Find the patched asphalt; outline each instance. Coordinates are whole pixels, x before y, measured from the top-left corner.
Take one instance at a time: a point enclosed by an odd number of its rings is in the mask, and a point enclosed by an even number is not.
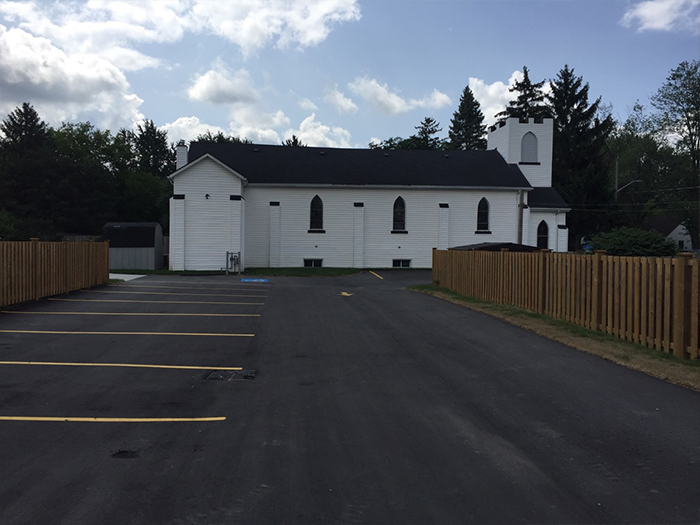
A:
[[[237,276],[150,276],[5,309],[0,323],[0,524],[161,524],[598,523],[697,523],[700,519],[700,394],[584,354],[476,312],[404,289],[409,284],[430,282],[429,272],[388,271],[337,278],[270,278],[268,283],[241,283]]]

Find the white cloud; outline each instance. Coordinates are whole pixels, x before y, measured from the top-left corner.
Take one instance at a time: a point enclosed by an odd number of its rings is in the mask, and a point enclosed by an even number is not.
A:
[[[245,56],[275,40],[278,48],[287,48],[295,45],[301,48],[317,45],[327,38],[333,24],[344,22],[356,21],[360,19],[360,10],[356,0],[239,0],[235,1],[205,0],[197,0],[193,6],[189,15],[195,30],[210,32],[238,45]]]
[[[356,112],[358,108],[356,104],[351,99],[346,97],[338,90],[337,85],[332,89],[327,89],[325,96],[325,100],[335,108],[339,113]]]
[[[360,20],[361,15],[357,0],[242,0],[231,1],[211,0],[99,0],[64,2],[29,2],[0,0],[0,15],[36,36],[44,36],[69,53],[96,53],[104,56],[127,57],[134,44],[171,43],[179,41],[186,32],[213,34],[238,45],[244,56],[272,43],[279,48],[315,46],[325,40],[335,24]],[[153,66],[158,60],[142,54],[137,61],[118,63],[120,67],[133,69]]]
[[[197,77],[188,91],[190,99],[199,101],[210,102],[218,104],[230,104],[242,102],[253,102],[257,100],[257,94],[252,84],[249,74],[246,70],[229,71],[220,60],[214,64],[214,68]]]
[[[175,42],[183,37],[186,19],[181,18],[186,3],[175,0],[147,0],[139,2],[93,0],[86,2],[40,4],[33,2],[0,1],[0,13],[34,35],[45,37],[69,54],[78,53],[92,53],[115,60],[114,64],[125,70],[135,70],[160,64],[157,59],[143,54],[128,46],[134,43],[158,43]]]
[[[316,105],[309,99],[307,98],[303,98],[305,99],[300,100],[298,105],[302,109],[308,111],[314,111],[318,109]]]
[[[420,99],[405,99],[390,90],[387,84],[380,84],[376,79],[370,79],[366,78],[358,78],[353,82],[349,84],[349,88],[356,94],[374,105],[382,112],[389,115],[404,113],[416,108],[438,109],[451,104],[451,99],[445,94],[435,89],[428,97]]]
[[[274,113],[269,113],[262,111],[255,107],[249,106],[247,107],[238,107],[232,111],[231,117],[230,128],[231,134],[240,138],[246,138],[255,143],[270,144],[281,144],[280,134],[275,130],[290,126],[290,121],[283,111],[279,110]]]
[[[295,134],[305,144],[309,146],[328,147],[336,147],[351,148],[351,136],[350,132],[340,127],[332,127],[322,124],[316,120],[315,114],[312,114],[301,122],[298,130],[289,129],[285,133],[285,140],[290,138]]]
[[[168,141],[176,143],[183,139],[186,141],[191,141],[196,137],[209,131],[213,134],[222,133],[227,134],[226,130],[217,126],[208,125],[200,121],[198,117],[180,117],[173,122],[163,125],[159,129],[167,131],[168,135]]]
[[[493,125],[496,121],[495,115],[505,109],[514,95],[509,90],[515,82],[523,80],[523,72],[516,70],[511,76],[507,85],[500,81],[497,81],[491,84],[487,84],[484,80],[472,77],[469,78],[469,86],[480,105],[486,125]]]
[[[380,84],[376,79],[358,78],[355,81],[349,84],[349,88],[360,97],[373,104],[381,111],[386,114],[392,115],[406,112],[411,109],[408,103],[398,95],[390,91],[387,84]]]
[[[630,6],[621,20],[621,24],[626,27],[636,26],[638,31],[690,31],[696,34],[700,33],[700,0],[646,0]]]
[[[68,54],[56,47],[47,38],[38,38],[19,28],[8,29],[0,24],[0,91],[3,95],[0,101],[0,110],[6,113],[26,100],[32,102],[45,120],[54,124],[74,119],[80,114],[95,112],[100,114],[100,126],[113,128],[131,124],[144,120],[139,110],[142,100],[130,91],[130,87],[123,73],[111,63],[93,54]]]

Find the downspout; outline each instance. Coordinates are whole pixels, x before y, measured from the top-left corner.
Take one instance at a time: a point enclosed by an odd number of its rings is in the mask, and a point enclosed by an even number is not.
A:
[[[518,236],[517,243],[522,245],[523,235],[523,224],[524,202],[524,193],[521,189],[518,192],[519,203],[518,208]]]

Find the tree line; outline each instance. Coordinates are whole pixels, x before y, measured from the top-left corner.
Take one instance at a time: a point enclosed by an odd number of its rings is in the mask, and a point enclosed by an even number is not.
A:
[[[589,101],[589,85],[566,64],[544,89],[546,81],[532,82],[527,66],[523,68],[523,78],[512,86],[513,99],[496,118],[553,118],[554,124],[553,185],[572,209],[567,219],[573,248],[577,248],[581,239],[620,226],[641,227],[653,214],[666,214],[687,226],[697,247],[700,229],[700,61],[693,61],[676,66],[651,99],[651,109],[637,102],[624,122],[615,121],[601,98]],[[173,188],[166,177],[175,170],[176,146],[168,142],[167,134],[148,119],[133,130],[121,129],[115,134],[97,129],[90,122],[64,123],[56,129],[45,124],[30,103],[23,103],[0,122],[0,239],[57,238],[70,233],[98,235],[106,222],[159,222],[168,228],[168,203]],[[440,139],[440,123],[426,116],[409,138],[394,137],[368,145],[372,148],[405,149],[482,150],[486,148],[486,127],[479,103],[467,85],[451,120],[447,136]],[[209,131],[196,137],[195,141],[250,143],[247,139]],[[295,135],[281,144],[293,147],[305,146]]]
[[[684,61],[671,71],[665,82],[651,97],[651,108],[646,108],[637,101],[625,121],[613,120],[610,106],[603,105],[601,98],[589,100],[589,85],[566,64],[551,81],[532,82],[527,66],[523,68],[523,78],[510,88],[513,98],[505,109],[494,116],[501,122],[508,118],[535,119],[552,118],[554,122],[553,165],[553,186],[571,207],[567,220],[572,249],[579,248],[581,239],[590,239],[594,234],[621,226],[642,227],[652,215],[664,214],[685,225],[690,232],[695,246],[699,247],[700,225],[700,61]],[[440,138],[440,123],[427,116],[409,138],[394,137],[369,145],[373,149],[435,149],[450,150],[486,148],[484,116],[471,90],[467,85],[451,120],[447,138]]]
[[[167,133],[158,129],[150,119],[132,130],[121,129],[114,135],[96,128],[88,122],[63,124],[57,128],[47,126],[28,102],[9,114],[0,127],[0,239],[7,240],[35,237],[48,240],[58,239],[67,234],[99,235],[104,224],[111,221],[167,223],[168,203],[172,190],[166,177],[175,170],[175,148],[167,143]]]

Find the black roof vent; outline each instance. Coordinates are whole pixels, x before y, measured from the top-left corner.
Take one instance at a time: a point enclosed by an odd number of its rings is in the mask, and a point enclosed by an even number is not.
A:
[[[321,155],[325,155],[325,151],[320,151],[319,154]]]
[[[450,158],[449,154],[445,154],[444,157],[445,159],[449,159]]]
[[[384,153],[384,157],[389,157],[389,153]]]
[[[259,153],[259,148],[253,148],[253,149],[252,151],[257,153],[258,151]]]

